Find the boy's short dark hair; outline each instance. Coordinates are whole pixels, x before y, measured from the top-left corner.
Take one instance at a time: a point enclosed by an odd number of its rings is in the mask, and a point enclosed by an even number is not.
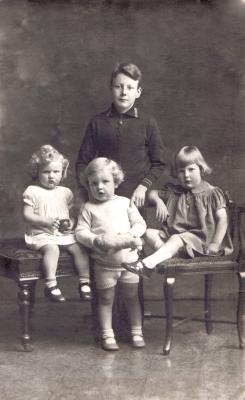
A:
[[[139,86],[142,79],[142,74],[140,70],[137,65],[130,63],[120,63],[118,64],[117,64],[113,71],[112,71],[110,83],[112,86],[113,81],[116,77],[116,76],[120,74],[120,73],[125,75],[129,77],[134,80],[139,82]]]

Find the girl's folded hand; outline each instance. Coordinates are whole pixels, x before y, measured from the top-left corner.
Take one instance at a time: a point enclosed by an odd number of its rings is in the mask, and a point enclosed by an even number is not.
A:
[[[208,254],[212,255],[220,253],[219,252],[220,248],[219,244],[215,243],[210,243],[208,246],[207,250]]]

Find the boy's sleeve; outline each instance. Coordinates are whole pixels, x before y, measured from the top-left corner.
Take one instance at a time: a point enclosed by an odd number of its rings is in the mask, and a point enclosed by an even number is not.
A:
[[[131,227],[130,232],[133,236],[141,237],[145,232],[147,227],[146,224],[145,220],[143,218],[140,214],[137,208],[137,207],[133,204],[128,207],[128,215]]]
[[[95,128],[93,119],[91,119],[86,129],[84,137],[82,141],[75,166],[76,170],[76,176],[79,188],[81,185],[80,178],[80,174],[91,160],[96,157],[97,151],[97,149],[95,145]]]
[[[92,232],[91,229],[91,215],[85,206],[79,215],[77,226],[75,230],[75,234],[78,242],[82,243],[84,245],[89,248],[93,248],[93,242],[95,238],[97,235]]]
[[[148,122],[147,131],[147,141],[148,155],[150,163],[150,168],[148,172],[142,181],[141,184],[147,187],[147,188],[151,187],[154,182],[159,178],[165,169],[166,163],[166,151],[165,146],[161,137],[160,132],[158,125],[156,121],[153,117],[150,117]]]

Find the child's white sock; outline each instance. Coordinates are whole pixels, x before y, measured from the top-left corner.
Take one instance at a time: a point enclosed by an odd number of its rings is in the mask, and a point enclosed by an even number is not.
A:
[[[57,280],[52,278],[47,278],[45,281],[45,283],[46,287],[51,288],[56,286],[57,284]]]
[[[114,338],[114,333],[113,329],[102,329],[101,331],[101,335],[102,339],[110,338]]]
[[[143,260],[146,267],[150,269],[154,269],[156,266],[158,264],[172,257],[172,252],[171,254],[170,250],[167,250],[163,247],[161,247],[161,248],[151,255],[147,257]]]
[[[131,335],[134,336],[143,336],[142,329],[142,327],[140,326],[134,326],[136,327],[131,327]]]

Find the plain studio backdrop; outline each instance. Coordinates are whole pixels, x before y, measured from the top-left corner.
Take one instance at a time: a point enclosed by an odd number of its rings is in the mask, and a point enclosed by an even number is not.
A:
[[[182,0],[49,0],[0,0],[0,227],[0,239],[23,237],[24,227],[22,216],[22,193],[30,181],[26,171],[26,165],[31,155],[40,145],[50,143],[63,153],[70,161],[69,177],[64,183],[72,189],[76,189],[74,166],[81,141],[88,121],[91,116],[107,108],[110,104],[109,80],[111,71],[117,62],[132,62],[138,64],[143,73],[143,93],[138,103],[141,108],[154,115],[158,121],[163,139],[167,147],[167,159],[171,160],[173,152],[182,145],[191,144],[198,146],[213,169],[209,181],[229,191],[233,199],[240,202],[245,202],[245,13],[245,2],[241,0],[186,1]],[[38,384],[27,370],[27,357],[37,366],[34,354],[14,357],[14,352],[10,351],[4,359],[14,361],[5,374],[9,377],[18,372],[13,365],[23,363],[26,379],[14,394],[5,386],[5,399],[23,399],[27,400],[56,399],[57,388],[45,373],[45,359],[39,370],[41,383],[46,382],[52,396],[38,389]],[[11,306],[16,300],[16,287],[2,279],[0,285],[1,306]],[[215,397],[213,392],[200,396],[188,394],[194,400],[220,400],[222,391],[219,386],[219,397]],[[16,321],[12,342],[18,342],[18,325]],[[33,393],[28,391],[27,379],[33,384]],[[131,400],[130,396],[120,398],[120,391],[114,399]],[[7,333],[5,333],[4,349],[8,346]],[[172,399],[183,399],[180,388],[179,397],[173,395]],[[89,398],[97,397],[99,392],[95,390]],[[99,364],[105,355],[98,352]],[[7,316],[12,321],[13,316],[11,311]],[[59,399],[74,399],[59,395]],[[87,347],[84,354],[91,357]],[[209,366],[201,372],[208,374]],[[189,376],[191,380],[193,370],[188,370]],[[80,398],[78,387],[75,398]],[[182,371],[187,368],[183,360]],[[159,399],[158,395],[146,399]],[[77,346],[70,351],[76,354]],[[172,394],[177,388],[172,384]],[[0,385],[7,385],[5,378]],[[153,366],[141,364],[147,369]],[[62,359],[56,362],[62,366]],[[4,317],[0,322],[5,326]],[[55,338],[50,339],[55,346]],[[40,302],[44,298],[40,293]],[[100,375],[102,387],[104,381]],[[195,390],[195,381],[191,389]],[[73,374],[77,373],[74,365]]]

